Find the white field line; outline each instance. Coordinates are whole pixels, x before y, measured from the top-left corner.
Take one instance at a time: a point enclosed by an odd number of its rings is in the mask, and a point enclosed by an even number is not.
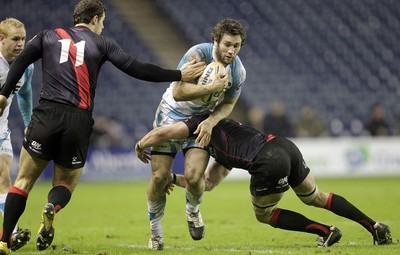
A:
[[[210,251],[217,252],[230,252],[234,253],[243,252],[249,252],[249,254],[255,253],[264,254],[278,254],[282,252],[278,252],[270,250],[261,250],[237,249],[233,248],[227,249],[222,249],[216,248],[218,249],[210,249]],[[164,246],[164,250],[174,250],[189,251],[197,249],[194,247],[174,247]],[[118,246],[126,247],[130,248],[147,249],[148,247],[147,245],[127,244],[119,244]]]

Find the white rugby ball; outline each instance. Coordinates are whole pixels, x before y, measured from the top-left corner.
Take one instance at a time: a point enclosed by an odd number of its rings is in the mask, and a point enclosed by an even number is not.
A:
[[[216,79],[217,75],[222,75],[226,73],[224,65],[220,62],[216,61],[218,62],[213,62],[207,65],[203,73],[199,78],[197,84],[198,85],[208,85],[213,83]],[[201,100],[206,103],[217,101],[220,96],[222,92],[223,91],[219,92],[215,92],[211,94],[203,96]]]

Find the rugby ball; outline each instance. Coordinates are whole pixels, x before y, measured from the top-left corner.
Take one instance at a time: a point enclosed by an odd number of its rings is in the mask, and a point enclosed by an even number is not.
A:
[[[219,75],[223,75],[226,73],[224,65],[220,62],[216,61],[218,62],[213,62],[207,65],[202,75],[200,76],[198,80],[197,85],[208,85],[213,83]],[[208,103],[217,101],[220,96],[222,92],[222,91],[218,92],[215,92],[211,94],[203,96],[201,99],[203,102]]]

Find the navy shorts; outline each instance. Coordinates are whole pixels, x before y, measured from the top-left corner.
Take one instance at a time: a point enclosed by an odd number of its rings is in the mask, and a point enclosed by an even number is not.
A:
[[[310,171],[310,169],[306,166],[301,153],[297,146],[291,141],[283,137],[277,137],[266,143],[266,144],[256,156],[250,168],[249,172],[251,176],[250,191],[253,196],[263,196],[271,194],[282,193],[286,191],[291,187],[296,187],[306,178]]]
[[[33,111],[32,118],[27,130],[23,143],[24,148],[33,156],[48,161],[52,160],[57,164],[66,168],[75,169],[83,167],[86,161],[90,137],[92,133],[94,122],[90,112],[73,106],[42,100],[39,105]]]

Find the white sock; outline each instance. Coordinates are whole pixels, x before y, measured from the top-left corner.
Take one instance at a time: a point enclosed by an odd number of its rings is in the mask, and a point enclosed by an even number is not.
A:
[[[5,203],[7,196],[8,193],[3,193],[5,194],[0,194],[0,211],[3,217],[4,217],[4,209]],[[14,234],[18,229],[18,226],[16,225],[13,231]]]
[[[186,191],[186,212],[187,214],[196,213],[199,211],[199,208],[202,201],[202,195],[198,196],[195,196],[192,194],[187,190]]]
[[[166,205],[166,197],[164,196],[161,200],[155,201],[149,201],[148,199],[148,214],[150,222],[150,231],[151,237],[155,237],[158,236],[162,237],[163,235],[161,223],[161,220],[164,214],[164,212]]]
[[[0,194],[0,210],[3,217],[4,215],[4,209],[6,198],[8,193],[3,193],[5,194]]]

